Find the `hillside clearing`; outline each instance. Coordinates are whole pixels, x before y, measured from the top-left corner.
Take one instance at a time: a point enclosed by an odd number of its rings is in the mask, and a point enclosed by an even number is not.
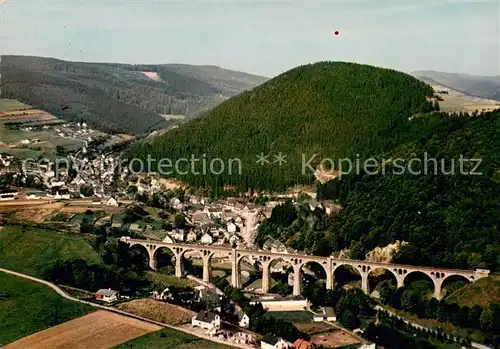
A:
[[[0,231],[0,252],[2,263],[2,267],[30,275],[43,278],[46,269],[52,265],[58,259],[69,259],[80,258],[84,259],[89,263],[98,263],[100,260],[98,255],[86,241],[81,236],[69,235],[50,230],[43,230],[31,228],[25,228],[14,226],[6,227]]]
[[[0,99],[0,112],[8,112],[18,110],[30,109],[31,107],[28,105],[20,102],[14,99]]]
[[[6,346],[5,349],[46,349],[81,348],[106,349],[151,332],[157,331],[162,328],[156,325],[121,315],[105,311],[98,311],[79,318],[31,335]]]
[[[461,306],[465,306],[472,307],[476,305],[479,305],[483,307],[488,307],[491,303],[500,302],[500,276],[495,276],[493,277],[483,278],[458,290],[450,295],[446,300],[447,303],[456,303]]]
[[[151,271],[147,271],[146,273],[149,279],[156,285],[163,287],[169,287],[171,286],[181,288],[193,288],[198,285],[193,280],[183,278],[179,278],[173,275],[169,275]]]
[[[0,293],[5,295],[4,299],[0,299],[0,346],[4,345],[36,332],[83,315],[93,311],[91,307],[83,304],[72,302],[61,297],[46,286],[32,282],[3,273],[0,273]],[[4,348],[20,348],[17,346],[8,346]]]

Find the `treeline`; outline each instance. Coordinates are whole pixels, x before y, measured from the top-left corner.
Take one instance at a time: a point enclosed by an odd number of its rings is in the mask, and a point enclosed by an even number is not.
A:
[[[190,164],[180,164],[178,173],[172,174],[196,186],[212,188],[216,195],[220,194],[224,185],[234,185],[239,192],[251,189],[266,189],[279,191],[300,183],[312,183],[314,174],[311,170],[302,171],[302,154],[308,159],[315,154],[319,154],[311,164],[314,169],[323,157],[335,159],[354,155],[370,156],[383,150],[395,133],[404,131],[409,117],[416,113],[433,111],[436,106],[427,100],[433,93],[431,87],[408,75],[391,70],[350,63],[332,62],[322,62],[296,68],[281,75],[252,90],[223,103],[205,115],[175,129],[149,144],[142,145],[131,152],[128,156],[147,159],[148,155],[155,159],[169,158],[174,162],[179,158],[190,159],[192,154],[196,159],[206,159],[208,164],[214,159],[221,159],[226,167],[219,176],[221,167],[218,161],[215,171],[195,175],[203,167],[200,160],[192,172]],[[273,162],[280,153],[287,156],[281,166],[269,163],[255,163],[259,154],[269,154],[268,161]],[[235,166],[229,174],[230,159],[240,159],[242,166],[241,174]],[[182,176],[183,171],[189,172]]]
[[[205,81],[175,72],[160,65],[135,65],[70,62],[47,58],[18,56],[4,56],[2,60],[2,80],[1,85],[3,97],[17,99],[34,107],[45,110],[65,120],[86,122],[93,127],[109,133],[143,134],[169,126],[171,122],[165,121],[159,114],[170,114],[193,115],[207,106],[220,102],[224,92]],[[142,74],[143,71],[157,72],[162,81],[155,81]],[[61,111],[62,105],[70,107]]]
[[[388,349],[398,349],[402,348],[409,349],[421,349],[458,348],[457,342],[453,338],[440,331],[429,331],[415,328],[401,320],[388,316],[384,312],[380,312],[378,316],[381,322],[380,324],[372,323],[364,330],[363,337]],[[457,341],[463,347],[470,346],[470,340],[462,339]],[[431,341],[440,343],[437,345],[433,344]],[[447,347],[445,343],[449,345]]]
[[[500,138],[496,135],[500,125],[500,111],[478,116],[461,116],[427,115],[412,121],[412,129],[394,151],[381,155],[386,159],[404,158],[406,164],[411,159],[422,159],[421,163],[413,161],[413,171],[423,174],[396,174],[392,172],[395,168],[391,163],[386,166],[386,173],[367,174],[349,175],[318,186],[318,198],[323,199],[332,199],[343,206],[343,210],[328,225],[323,234],[318,234],[318,244],[324,245],[327,252],[350,248],[352,258],[363,258],[367,252],[378,246],[384,246],[397,240],[408,242],[393,258],[397,263],[461,268],[485,268],[493,271],[500,270],[500,230]],[[436,173],[432,172],[435,166],[433,160],[428,160],[427,167],[428,174],[424,174],[426,163],[424,159],[436,159],[441,168],[441,160],[445,162],[445,174],[440,167]],[[463,173],[461,173],[459,160],[461,156],[465,159],[480,159],[463,163]],[[479,174],[466,174],[477,165]],[[449,173],[453,165],[456,173]]]
[[[500,333],[500,303],[492,303],[487,307],[483,307],[476,305],[472,307],[462,306],[462,307],[455,303],[448,303],[443,300],[438,301],[435,297],[428,299],[421,290],[414,289],[403,287],[396,289],[389,281],[385,281],[380,284],[380,301],[397,309],[407,311],[415,314],[420,318],[436,319],[440,322],[449,322],[458,327],[464,329],[476,329],[488,334],[490,338],[488,342],[492,343],[496,341],[500,341],[500,336],[495,337],[494,334]]]
[[[59,284],[95,291],[101,288],[108,288],[117,289],[125,293],[135,294],[153,286],[144,273],[149,269],[147,258],[140,250],[132,248],[117,239],[123,233],[118,230],[103,226],[97,228],[90,225],[84,217],[81,226],[81,233],[94,235],[89,242],[93,249],[99,253],[100,262],[89,264],[86,260],[76,259],[58,260],[45,271],[46,279]]]

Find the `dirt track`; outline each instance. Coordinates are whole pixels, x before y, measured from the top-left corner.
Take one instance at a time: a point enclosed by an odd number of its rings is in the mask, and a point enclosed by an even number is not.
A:
[[[97,311],[95,312],[48,329],[28,336],[5,346],[4,349],[45,349],[49,348],[54,349],[86,349],[90,348],[95,349],[104,349],[109,348],[162,328],[159,326],[117,314],[105,311]]]

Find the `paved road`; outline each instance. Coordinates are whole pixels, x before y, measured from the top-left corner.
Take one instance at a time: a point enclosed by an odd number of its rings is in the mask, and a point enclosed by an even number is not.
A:
[[[13,271],[4,268],[0,268],[0,272],[2,272],[36,282],[43,284],[49,287],[59,294],[62,297],[69,300],[89,305],[93,307],[109,311],[133,318],[176,330],[195,336],[199,338],[226,345],[231,347],[247,349],[252,348],[251,346],[238,344],[216,338],[209,337],[209,336],[188,330],[184,328],[173,326],[142,317],[111,307],[105,306],[82,300],[73,297],[69,295],[56,285],[47,281]]]

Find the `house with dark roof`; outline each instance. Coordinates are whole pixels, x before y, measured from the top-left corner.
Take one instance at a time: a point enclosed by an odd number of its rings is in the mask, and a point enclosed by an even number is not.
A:
[[[278,240],[272,238],[268,238],[263,245],[263,249],[265,250],[269,250],[274,253],[284,253],[288,252],[286,247],[283,243]]]
[[[281,338],[270,335],[265,335],[261,340],[261,349],[288,349],[288,346],[286,342]]]
[[[199,327],[211,331],[220,329],[221,323],[220,316],[215,313],[210,311],[206,311],[202,310],[196,316],[192,318],[192,327]]]
[[[241,311],[240,309],[235,311],[235,314],[238,320],[238,323],[239,327],[246,328],[248,328],[250,324],[250,319],[248,315],[242,310]]]
[[[204,287],[200,289],[199,295],[199,299],[214,309],[221,310],[220,308],[222,296],[218,294],[216,289],[214,288],[208,288]]]

